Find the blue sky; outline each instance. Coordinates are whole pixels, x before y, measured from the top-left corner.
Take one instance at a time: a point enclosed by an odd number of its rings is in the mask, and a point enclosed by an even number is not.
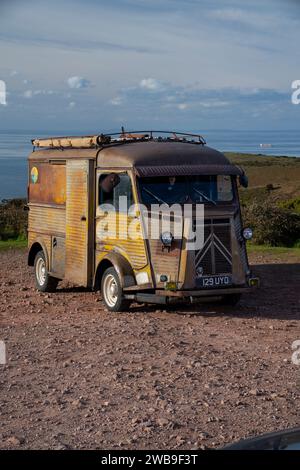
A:
[[[129,128],[173,128],[187,130],[218,129],[300,129],[300,106],[291,105],[291,82],[300,78],[299,44],[300,36],[300,2],[289,0],[224,0],[220,1],[196,0],[71,0],[52,1],[34,0],[2,0],[0,4],[0,80],[7,82],[7,106],[0,106],[0,129],[56,130],[93,131],[119,129],[122,124]]]

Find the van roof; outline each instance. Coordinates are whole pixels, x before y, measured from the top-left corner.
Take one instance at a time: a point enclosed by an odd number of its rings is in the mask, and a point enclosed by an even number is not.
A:
[[[109,163],[112,168],[125,167],[130,167],[135,169],[136,173],[140,176],[148,176],[208,174],[241,174],[241,170],[230,163],[223,153],[206,146],[192,145],[182,142],[148,141],[150,142],[132,142],[125,145],[108,147],[98,152],[97,163],[99,167],[105,167]]]
[[[186,141],[163,139],[157,139],[145,140],[141,139],[122,142],[114,142],[107,145],[88,148],[61,147],[55,148],[40,149],[33,151],[29,157],[30,160],[40,161],[76,159],[82,158],[95,159],[98,167],[110,169],[132,169],[140,176],[162,176],[203,174],[210,175],[218,174],[233,175],[239,175],[244,172],[238,167],[230,163],[224,154],[203,144]]]

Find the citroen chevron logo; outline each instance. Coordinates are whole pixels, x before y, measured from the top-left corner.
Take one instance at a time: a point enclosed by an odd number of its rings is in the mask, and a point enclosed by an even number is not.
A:
[[[220,261],[220,256],[228,266],[232,266],[232,256],[230,250],[225,245],[221,238],[213,232],[213,227],[211,233],[207,237],[204,244],[203,248],[195,253],[195,266],[197,275],[202,275],[204,270],[203,271],[202,263],[207,263],[207,256],[209,257],[209,261],[211,264],[211,268],[206,268],[213,270],[208,274],[213,274],[216,270],[216,256]]]

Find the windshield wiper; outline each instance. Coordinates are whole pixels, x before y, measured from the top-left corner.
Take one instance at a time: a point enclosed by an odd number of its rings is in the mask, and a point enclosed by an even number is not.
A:
[[[203,193],[194,187],[191,188],[202,197],[209,202],[214,203],[212,204],[217,205],[216,202],[208,197]]]
[[[162,199],[157,196],[149,190],[147,188],[143,187],[142,186],[142,190],[144,190],[146,192],[159,202],[165,204],[167,203]]]

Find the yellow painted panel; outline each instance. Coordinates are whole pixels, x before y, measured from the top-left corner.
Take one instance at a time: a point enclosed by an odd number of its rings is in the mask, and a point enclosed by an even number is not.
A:
[[[112,214],[107,214],[105,220],[99,216],[96,223],[96,242],[101,244],[102,248],[105,246],[106,250],[113,250],[118,252],[124,256],[130,263],[133,269],[137,270],[142,268],[147,265],[147,260],[145,248],[145,244],[139,224],[137,222],[137,230],[133,239],[129,232],[129,229],[132,219],[125,214],[120,213],[118,214],[110,213]]]
[[[28,229],[33,232],[46,233],[52,235],[65,233],[65,227],[66,213],[65,208],[59,208],[52,206],[41,205],[37,205],[29,204],[28,225]]]
[[[66,214],[66,253],[65,276],[68,280],[81,285],[87,285],[88,281],[88,267],[89,229],[88,225],[89,221],[89,160],[67,160],[67,191]]]

